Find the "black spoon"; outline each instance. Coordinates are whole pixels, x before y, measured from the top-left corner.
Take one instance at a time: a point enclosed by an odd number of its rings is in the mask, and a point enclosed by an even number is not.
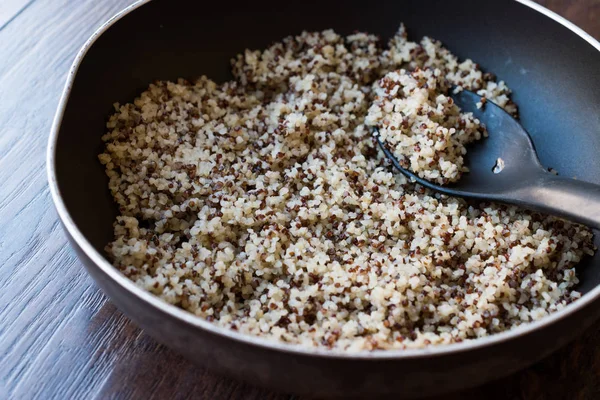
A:
[[[582,181],[557,176],[547,171],[540,163],[533,143],[527,131],[509,114],[500,107],[489,101],[479,110],[476,105],[482,98],[470,91],[463,90],[451,96],[462,112],[472,112],[488,129],[489,137],[478,141],[469,146],[467,156],[469,172],[462,175],[459,181],[447,186],[442,186],[432,183],[401,167],[398,161],[380,140],[376,131],[375,135],[380,146],[387,157],[399,171],[411,179],[428,188],[452,196],[488,200],[518,205],[529,209],[562,217],[595,228],[600,228],[600,186]]]

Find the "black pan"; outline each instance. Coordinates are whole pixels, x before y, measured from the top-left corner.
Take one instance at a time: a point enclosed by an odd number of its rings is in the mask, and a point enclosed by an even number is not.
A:
[[[404,21],[412,38],[429,35],[440,40],[460,58],[470,57],[508,83],[520,108],[521,121],[534,140],[541,162],[565,175],[600,184],[600,44],[568,22],[529,1],[420,1],[348,0],[341,2],[313,1],[157,1],[136,3],[101,28],[88,42],[75,61],[58,110],[49,143],[48,164],[50,186],[57,209],[72,244],[86,268],[116,305],[151,335],[197,363],[244,380],[290,392],[324,395],[373,395],[399,393],[404,397],[422,396],[480,384],[511,373],[551,353],[590,325],[600,315],[600,256],[588,260],[578,267],[584,297],[546,319],[511,331],[475,341],[424,350],[398,351],[352,354],[335,354],[274,343],[218,328],[144,292],[110,266],[103,255],[103,247],[110,241],[115,212],[103,168],[96,159],[102,148],[101,136],[113,102],[129,102],[155,79],[195,78],[203,73],[217,80],[229,79],[229,58],[246,48],[262,48],[284,36],[310,30],[333,28],[343,35],[359,29],[390,37]]]

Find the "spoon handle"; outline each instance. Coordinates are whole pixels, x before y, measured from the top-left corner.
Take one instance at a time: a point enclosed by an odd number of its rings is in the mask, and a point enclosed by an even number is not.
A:
[[[544,212],[595,228],[600,230],[600,185],[558,176],[543,171],[517,195],[522,204],[538,211]]]

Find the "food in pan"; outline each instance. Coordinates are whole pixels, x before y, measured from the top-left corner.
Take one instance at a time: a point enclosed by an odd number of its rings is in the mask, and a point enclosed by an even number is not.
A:
[[[342,351],[418,348],[469,340],[501,332],[548,315],[577,299],[575,266],[585,254],[593,254],[592,234],[587,228],[552,217],[497,204],[470,205],[463,200],[439,195],[409,182],[391,168],[374,143],[371,130],[375,125],[385,134],[400,130],[399,152],[431,179],[456,180],[463,171],[464,144],[485,135],[485,127],[453,106],[446,93],[451,84],[475,91],[516,115],[517,108],[509,99],[509,89],[470,60],[460,61],[437,41],[426,37],[420,43],[409,41],[403,27],[384,47],[376,36],[358,33],[343,37],[330,30],[289,37],[263,51],[246,51],[232,60],[233,81],[217,84],[205,76],[191,82],[155,82],[131,104],[116,105],[103,140],[107,146],[99,157],[110,179],[109,187],[120,211],[114,226],[115,238],[105,249],[116,267],[137,284],[166,301],[225,328],[278,341]],[[426,129],[441,134],[427,141]],[[407,128],[427,126],[415,134]]]

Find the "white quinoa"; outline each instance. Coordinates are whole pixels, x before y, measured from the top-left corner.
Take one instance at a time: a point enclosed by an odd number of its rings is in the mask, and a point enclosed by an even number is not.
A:
[[[505,86],[482,74],[471,61],[460,63],[436,41],[426,38],[420,44],[409,42],[402,28],[383,51],[376,36],[360,33],[343,38],[332,31],[291,36],[263,51],[247,51],[232,61],[235,80],[218,85],[204,76],[195,82],[156,82],[131,104],[115,105],[115,114],[109,119],[105,152],[99,156],[109,177],[111,192],[121,211],[115,223],[115,240],[106,247],[115,267],[141,287],[167,301],[215,324],[244,333],[301,345],[349,351],[420,347],[458,342],[497,333],[555,312],[580,296],[572,288],[577,282],[574,267],[585,254],[593,254],[590,230],[552,217],[494,204],[468,205],[465,201],[435,194],[405,181],[378,153],[365,118],[378,90],[376,82],[390,71],[421,69],[431,80],[473,77],[471,89],[483,91],[486,97],[516,113]],[[411,72],[395,72],[391,79],[415,79]]]

